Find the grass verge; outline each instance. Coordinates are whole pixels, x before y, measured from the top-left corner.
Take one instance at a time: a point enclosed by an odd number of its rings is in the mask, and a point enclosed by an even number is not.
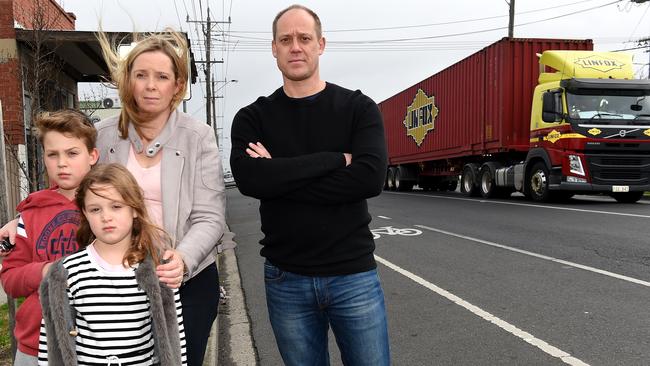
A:
[[[11,351],[11,340],[12,336],[11,331],[9,328],[8,309],[8,305],[5,303],[0,306],[0,366],[11,365],[12,358]]]

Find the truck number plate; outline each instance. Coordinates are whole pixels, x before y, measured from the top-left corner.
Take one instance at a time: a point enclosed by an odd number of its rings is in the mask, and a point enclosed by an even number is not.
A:
[[[629,186],[619,186],[616,185],[612,186],[612,192],[629,192]]]

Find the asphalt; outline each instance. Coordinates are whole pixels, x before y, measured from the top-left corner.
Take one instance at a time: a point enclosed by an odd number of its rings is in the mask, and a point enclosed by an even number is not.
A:
[[[222,284],[226,289],[227,295],[226,303],[220,306],[218,320],[217,366],[243,365],[280,364],[280,360],[274,358],[269,353],[268,343],[274,346],[272,336],[269,341],[270,328],[262,331],[252,326],[258,327],[261,320],[263,324],[269,321],[262,316],[264,307],[255,301],[257,288],[252,289],[246,286],[246,293],[249,307],[253,303],[253,307],[247,308],[242,287],[242,280],[244,284],[261,280],[258,272],[257,277],[250,275],[250,271],[240,273],[238,265],[248,269],[259,263],[256,244],[260,237],[252,231],[259,232],[259,223],[251,217],[258,212],[252,213],[250,204],[238,202],[234,197],[233,192],[228,193],[229,204],[227,211],[228,223],[238,236],[232,240],[240,245],[236,250],[232,249],[224,250],[219,256],[219,268]],[[382,278],[387,281],[391,278],[387,271]],[[399,284],[392,287],[400,289],[405,288],[405,284]],[[649,200],[650,196],[645,196],[643,200]],[[329,347],[334,351],[336,347]],[[255,342],[252,340],[255,334]]]

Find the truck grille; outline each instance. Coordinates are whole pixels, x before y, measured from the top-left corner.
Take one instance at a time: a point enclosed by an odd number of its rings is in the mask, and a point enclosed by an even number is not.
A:
[[[643,185],[650,183],[650,156],[646,155],[628,155],[618,156],[594,154],[586,156],[593,184],[618,185]]]

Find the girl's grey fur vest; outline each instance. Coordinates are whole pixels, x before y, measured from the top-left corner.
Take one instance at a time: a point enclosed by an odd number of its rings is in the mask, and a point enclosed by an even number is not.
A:
[[[74,310],[70,305],[66,291],[68,274],[60,259],[53,264],[40,286],[40,297],[47,334],[48,356],[48,366],[77,366],[77,359],[75,345],[76,325],[75,327]],[[148,256],[139,266],[136,271],[136,281],[149,298],[152,321],[152,329],[156,355],[159,357],[160,366],[181,366],[181,352],[179,328],[173,291],[165,285],[159,282],[152,259]]]

